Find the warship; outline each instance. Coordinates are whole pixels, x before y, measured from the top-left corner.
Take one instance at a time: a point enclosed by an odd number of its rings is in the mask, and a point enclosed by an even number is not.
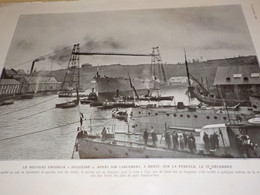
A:
[[[98,99],[101,100],[112,100],[113,98],[114,97],[119,95],[124,97],[133,96],[133,90],[130,83],[130,79],[129,78],[119,77],[115,77],[101,76],[98,74],[93,78],[95,79],[98,93]],[[135,88],[138,94],[146,94],[149,89],[153,89],[154,87],[154,83],[153,81],[145,80],[132,80],[133,86],[135,86]]]
[[[80,159],[105,158],[255,158],[259,156],[259,150],[256,146],[260,143],[259,134],[258,132],[260,123],[259,123],[235,124],[231,123],[223,124],[215,124],[207,125],[199,129],[196,133],[187,135],[188,145],[184,144],[181,147],[181,142],[179,141],[177,148],[171,148],[171,144],[167,144],[166,135],[169,131],[168,130],[160,134],[156,134],[156,140],[151,143],[143,140],[144,134],[139,133],[121,132],[109,131],[105,126],[102,132],[97,132],[90,128],[90,130],[86,130],[87,128],[83,126],[79,126],[77,137],[75,144],[74,151],[78,151]],[[211,137],[216,137],[217,141],[213,143],[213,141],[208,141],[208,149],[206,146],[204,139],[204,135]],[[192,146],[190,145],[192,137],[196,140]],[[184,134],[179,132],[178,135],[179,139]],[[147,133],[148,137],[154,133]]]
[[[198,107],[197,105],[193,105],[185,106],[182,102],[178,102],[176,106],[172,107],[136,107],[132,109],[131,117],[129,121],[131,131],[138,132],[142,132],[146,129],[150,129],[153,128],[156,132],[161,133],[165,132],[165,129],[177,130],[181,130],[194,131],[201,128],[206,125],[226,123],[230,121],[234,123],[238,124],[254,116],[256,114],[248,107],[239,107],[241,106],[232,107],[226,108],[228,107]]]

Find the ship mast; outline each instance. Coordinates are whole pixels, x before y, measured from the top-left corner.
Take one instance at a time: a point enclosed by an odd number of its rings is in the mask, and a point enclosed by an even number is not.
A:
[[[209,93],[209,92],[196,78],[189,73],[188,63],[186,55],[186,52],[184,48],[185,60],[186,73],[188,80],[188,89],[191,94],[193,90],[193,87],[191,85],[191,79],[195,81],[201,88],[202,89],[207,93]]]

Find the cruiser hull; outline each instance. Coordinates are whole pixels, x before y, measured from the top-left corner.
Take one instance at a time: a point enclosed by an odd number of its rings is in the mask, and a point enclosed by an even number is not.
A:
[[[95,77],[96,83],[97,84],[98,98],[100,100],[107,100],[105,99],[111,100],[115,95],[126,96],[133,96],[133,90],[130,83],[130,80],[126,78],[116,77],[103,77],[99,76],[101,77]],[[138,80],[132,80],[132,84],[135,88],[137,92],[139,95],[143,95],[147,93],[148,89],[152,89],[154,88],[154,84],[153,82],[149,82]]]
[[[115,141],[110,141],[105,142],[97,141],[89,139],[80,138],[79,140],[78,138],[78,148],[80,159],[104,158],[201,158],[210,157],[205,155],[187,152],[188,151],[174,151],[169,149],[152,147],[146,146],[135,146],[134,144],[130,144],[130,143],[124,145],[120,145]]]
[[[230,119],[234,122],[238,123],[242,120],[249,118],[253,116],[251,112],[245,107],[241,107],[239,111],[229,111],[228,113],[224,110],[219,109],[221,108],[209,109],[197,109],[192,111],[187,108],[183,109],[177,109],[176,107],[170,108],[146,108],[138,107],[132,109],[132,116],[129,122],[130,129],[134,132],[142,132],[146,129],[151,130],[151,126],[156,132],[161,133],[165,132],[165,128],[170,129],[178,130],[177,126],[181,130],[186,129],[193,130],[199,129],[206,125],[215,124],[227,123]]]

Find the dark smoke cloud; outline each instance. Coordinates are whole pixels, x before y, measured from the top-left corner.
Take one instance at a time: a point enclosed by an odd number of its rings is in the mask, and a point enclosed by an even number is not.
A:
[[[55,63],[59,65],[64,65],[66,62],[68,65],[69,60],[72,50],[72,48],[65,49],[63,50],[59,49],[62,47],[60,47],[58,48],[53,51],[57,51],[59,52],[56,52],[52,54],[48,57],[49,60],[54,62]],[[62,48],[66,48],[65,46]],[[58,51],[60,50],[62,51]]]
[[[104,51],[119,50],[124,48],[123,44],[119,43],[121,42],[116,41],[112,38],[106,38],[108,39],[98,41],[94,39],[90,39],[89,37],[86,37],[83,44],[80,44],[80,50],[81,52],[88,51]],[[61,50],[61,48],[65,48],[68,46],[64,46],[55,49],[53,54],[49,55],[48,60],[53,61],[53,63],[64,66],[64,64],[68,63],[71,55],[72,49],[72,47],[67,49]],[[54,52],[57,51],[59,52]]]
[[[45,57],[40,57],[36,59],[33,61],[37,62],[45,60]]]
[[[110,37],[104,40],[100,40],[98,41],[94,39],[92,39],[88,37],[87,37],[83,40],[86,42],[82,45],[81,49],[84,50],[83,49],[87,51],[93,51],[116,50],[125,48],[123,44],[118,41],[117,41]]]

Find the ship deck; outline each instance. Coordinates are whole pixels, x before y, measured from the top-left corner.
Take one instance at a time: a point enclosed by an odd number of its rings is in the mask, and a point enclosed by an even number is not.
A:
[[[213,158],[240,157],[234,149],[227,148],[226,152],[224,148],[220,148],[216,150],[212,151],[205,151],[204,145],[198,135],[195,136],[196,142],[196,150],[192,154],[186,146],[184,149],[178,149],[168,148],[162,135],[158,135],[158,140],[155,147],[152,143],[152,141],[150,137],[146,145],[143,140],[142,135],[134,134],[129,135],[121,133],[115,135],[115,138],[102,139],[101,137],[97,138],[80,138],[79,141],[80,145],[79,149],[81,154],[81,158],[137,158]]]

